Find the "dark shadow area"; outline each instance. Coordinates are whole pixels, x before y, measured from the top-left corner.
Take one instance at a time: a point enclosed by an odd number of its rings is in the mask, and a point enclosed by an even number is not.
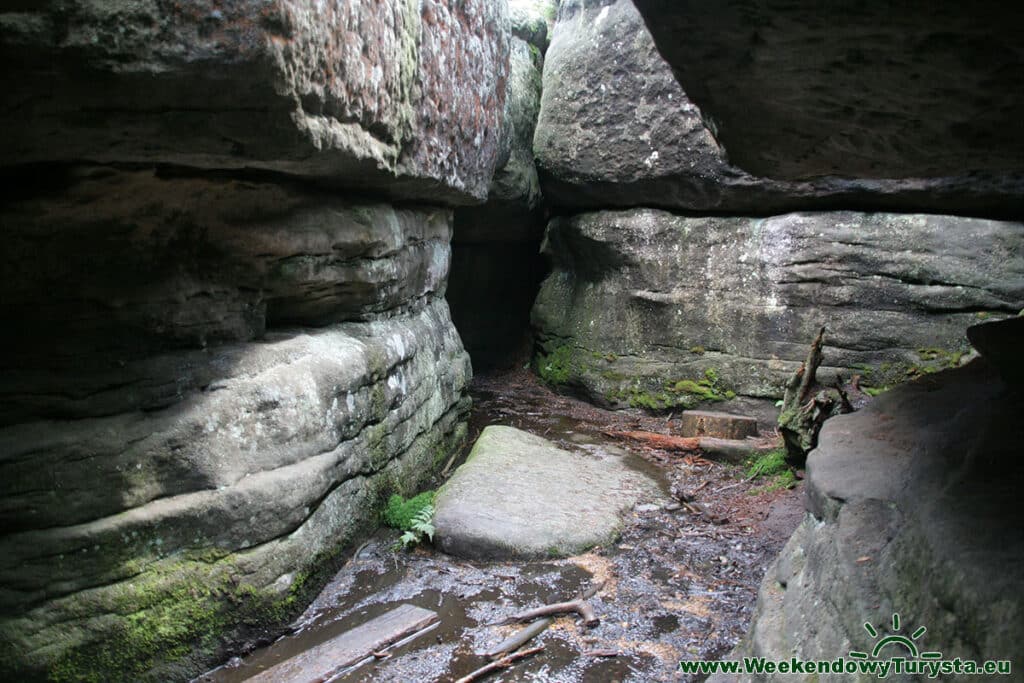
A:
[[[447,295],[453,321],[471,358],[476,373],[507,369],[528,357],[531,346],[530,331],[530,312],[547,267],[539,251],[544,219],[538,212],[496,216],[481,208],[456,211],[451,267]]]

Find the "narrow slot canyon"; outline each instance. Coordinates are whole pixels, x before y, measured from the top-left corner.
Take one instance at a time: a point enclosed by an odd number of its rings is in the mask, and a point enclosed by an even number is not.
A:
[[[450,682],[1018,680],[1024,623],[1024,514],[1020,513],[1024,305],[1024,11],[1009,5],[853,5],[742,0],[706,4],[672,0],[189,0],[0,2],[0,53],[4,54],[0,202],[4,371],[0,375],[0,679],[13,681]]]

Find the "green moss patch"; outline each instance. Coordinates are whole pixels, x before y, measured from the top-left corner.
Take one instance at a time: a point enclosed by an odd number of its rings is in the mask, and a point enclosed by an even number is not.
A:
[[[790,470],[786,460],[786,452],[785,448],[777,448],[753,459],[749,462],[746,474],[749,479],[754,479],[773,476]]]
[[[934,347],[920,348],[915,351],[916,360],[901,362],[885,362],[872,369],[866,366],[855,367],[862,373],[861,388],[868,396],[876,396],[899,384],[947,369],[959,367],[966,353],[966,349],[945,349]]]
[[[554,385],[564,385],[572,378],[580,374],[582,367],[577,357],[577,353],[573,347],[568,345],[563,345],[556,348],[548,354],[538,356],[536,363],[536,368],[539,375],[546,383]]]
[[[69,650],[50,667],[48,679],[52,681],[154,680],[160,677],[152,672],[158,667],[167,667],[191,658],[206,659],[219,652],[227,634],[238,629],[258,630],[279,627],[296,614],[304,604],[307,574],[298,575],[285,595],[254,587],[239,579],[240,573],[230,560],[220,560],[210,564],[198,559],[184,558],[163,561],[149,568],[145,574],[111,588],[106,607],[110,610],[113,626],[101,642],[87,642]]]
[[[396,494],[390,496],[383,511],[383,520],[390,527],[403,531],[410,531],[413,527],[413,522],[424,510],[433,506],[435,495],[435,491],[426,491],[408,499]]]
[[[748,480],[764,480],[764,484],[751,490],[751,494],[755,494],[782,489],[792,488],[798,483],[794,472],[786,460],[786,450],[783,446],[767,452],[749,461],[746,473]]]

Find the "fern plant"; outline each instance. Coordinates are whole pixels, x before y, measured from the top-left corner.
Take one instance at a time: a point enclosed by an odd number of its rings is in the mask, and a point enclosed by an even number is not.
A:
[[[395,548],[406,548],[422,542],[426,538],[432,542],[435,530],[432,521],[434,510],[433,504],[434,492],[429,490],[410,499],[405,499],[399,495],[392,495],[385,507],[383,515],[384,521],[388,526],[404,531]]]
[[[411,521],[410,528],[405,531],[399,540],[402,548],[406,548],[412,545],[422,542],[424,537],[428,538],[432,543],[434,534],[435,528],[432,522],[434,511],[433,504],[428,504],[419,511]]]

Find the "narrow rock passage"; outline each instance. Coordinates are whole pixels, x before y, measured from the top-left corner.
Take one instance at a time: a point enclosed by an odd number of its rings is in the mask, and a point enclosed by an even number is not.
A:
[[[642,454],[601,434],[612,429],[665,430],[665,419],[603,410],[552,392],[526,371],[513,372],[474,379],[470,445],[486,425],[511,425],[571,449],[624,448],[628,464],[660,482],[667,491],[690,490],[706,514],[698,515],[682,504],[640,504],[627,514],[622,535],[615,543],[569,558],[506,562],[465,562],[428,547],[396,554],[392,549],[397,532],[382,530],[340,571],[296,624],[294,633],[198,678],[205,683],[238,682],[356,627],[400,605],[410,604],[438,612],[440,625],[331,680],[338,681],[451,681],[487,663],[483,654],[520,627],[490,625],[519,610],[572,598],[597,582],[604,585],[591,602],[602,623],[588,629],[573,616],[561,617],[533,642],[544,645],[544,652],[517,663],[505,680],[560,681],[686,681],[677,670],[678,660],[726,655],[746,630],[760,578],[803,515],[802,490],[765,491],[746,479],[740,466],[657,452]]]

